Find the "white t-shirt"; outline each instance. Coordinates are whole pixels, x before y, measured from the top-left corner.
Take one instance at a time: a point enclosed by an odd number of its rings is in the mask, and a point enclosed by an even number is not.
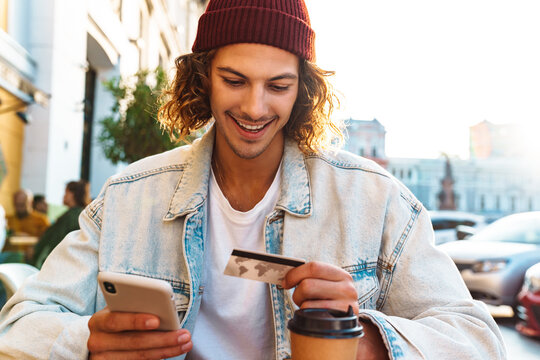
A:
[[[215,359],[224,360],[233,359],[238,360],[271,359],[274,355],[273,319],[268,284],[260,282],[228,276],[223,273],[233,248],[238,248],[265,252],[264,233],[264,224],[266,216],[272,212],[276,204],[280,185],[280,168],[272,184],[262,200],[252,209],[246,212],[241,212],[232,208],[219,187],[212,172],[209,187],[208,210],[208,231],[205,246],[205,286],[200,309],[192,336],[193,350],[188,354],[187,359],[194,360],[206,360]]]

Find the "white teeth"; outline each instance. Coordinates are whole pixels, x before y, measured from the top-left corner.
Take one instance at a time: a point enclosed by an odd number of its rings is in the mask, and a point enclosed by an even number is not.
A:
[[[263,129],[266,124],[261,125],[257,126],[245,124],[243,124],[237,121],[237,124],[241,126],[243,128],[250,131],[257,131]]]
[[[235,117],[231,114],[228,114],[240,127],[247,131],[256,132],[262,130],[265,126],[269,124],[270,121],[262,124],[263,125],[252,125],[244,123],[242,123]]]

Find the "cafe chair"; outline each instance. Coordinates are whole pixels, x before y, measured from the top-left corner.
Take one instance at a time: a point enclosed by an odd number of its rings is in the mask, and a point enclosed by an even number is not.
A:
[[[0,265],[0,282],[3,286],[5,290],[6,294],[6,300],[10,298],[17,290],[23,283],[26,278],[31,275],[40,271],[33,266],[27,264],[17,263],[5,263]]]

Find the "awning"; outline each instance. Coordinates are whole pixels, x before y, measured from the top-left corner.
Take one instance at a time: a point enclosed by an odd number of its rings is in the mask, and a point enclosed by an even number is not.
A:
[[[0,87],[12,94],[19,99],[25,105],[36,103],[44,107],[48,106],[48,102],[50,95],[36,87],[33,83],[37,67],[36,63],[24,48],[0,28]],[[0,114],[11,111],[17,111],[17,107],[21,107],[19,102],[16,104],[2,103],[0,98]]]

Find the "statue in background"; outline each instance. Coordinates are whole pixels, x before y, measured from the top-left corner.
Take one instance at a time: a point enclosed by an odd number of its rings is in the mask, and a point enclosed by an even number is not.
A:
[[[455,182],[452,173],[452,169],[451,165],[450,160],[447,154],[442,155],[446,158],[445,167],[445,174],[441,181],[441,190],[438,194],[439,204],[439,210],[457,210],[456,201],[456,196],[454,190],[454,184]]]

